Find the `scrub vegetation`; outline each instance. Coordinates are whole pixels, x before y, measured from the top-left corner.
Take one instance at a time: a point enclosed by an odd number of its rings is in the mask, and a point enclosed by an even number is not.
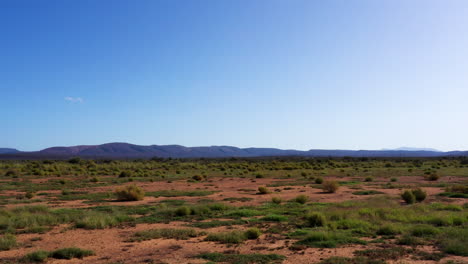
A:
[[[342,264],[355,263],[381,264],[386,263],[468,263],[468,163],[465,158],[418,159],[340,158],[290,158],[225,159],[88,160],[76,158],[69,160],[0,161],[0,263],[48,262],[57,259],[82,259],[83,263],[170,263],[174,261],[167,253],[182,263],[281,263],[287,260],[306,263]]]

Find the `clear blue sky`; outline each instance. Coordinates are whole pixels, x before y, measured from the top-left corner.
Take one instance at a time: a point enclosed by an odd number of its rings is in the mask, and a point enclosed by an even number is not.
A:
[[[405,146],[431,147],[443,150],[468,149],[468,0],[437,1],[425,0],[346,0],[336,1],[290,0],[181,0],[121,1],[113,0],[47,1],[2,0],[0,4],[0,112],[0,147],[13,147],[23,150],[36,150],[50,146],[126,142],[145,145],[154,144],[179,144],[188,146],[223,145],[308,149],[313,148],[336,149],[375,149]]]

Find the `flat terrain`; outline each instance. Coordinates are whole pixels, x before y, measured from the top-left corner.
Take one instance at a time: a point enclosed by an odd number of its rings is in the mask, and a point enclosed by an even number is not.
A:
[[[85,160],[77,158],[65,161],[0,161],[0,263],[234,263],[317,263],[328,264],[437,263],[468,263],[468,160],[463,158],[424,159],[312,158],[212,159],[161,159],[126,161]],[[401,196],[406,191],[405,200]]]

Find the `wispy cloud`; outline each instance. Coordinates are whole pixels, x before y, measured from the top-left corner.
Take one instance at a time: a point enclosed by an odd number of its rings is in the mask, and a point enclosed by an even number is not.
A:
[[[84,101],[83,98],[79,97],[65,97],[64,100],[74,103],[82,103]]]

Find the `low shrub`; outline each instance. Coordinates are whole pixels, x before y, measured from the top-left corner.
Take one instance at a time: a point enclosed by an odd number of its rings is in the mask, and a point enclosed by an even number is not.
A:
[[[405,190],[402,194],[401,196],[404,201],[408,204],[412,204],[415,203],[416,199],[412,191],[408,190]]]
[[[50,257],[58,259],[66,259],[68,260],[73,258],[77,258],[81,259],[84,257],[94,255],[94,252],[90,250],[85,250],[78,248],[62,248],[64,249],[59,249],[54,251],[49,254],[49,258]]]
[[[250,228],[245,231],[245,235],[247,238],[248,239],[255,239],[259,238],[262,233],[261,232],[259,229],[254,227],[255,228]]]
[[[205,259],[213,262],[220,263],[218,262],[224,263],[247,264],[257,263],[261,264],[274,263],[281,263],[286,257],[281,255],[273,254],[234,254],[212,253],[204,253],[196,256],[196,257]]]
[[[16,246],[17,244],[16,238],[14,235],[10,234],[6,234],[1,237],[0,238],[0,251],[4,251],[9,250]]]
[[[279,204],[283,203],[282,202],[282,199],[279,197],[273,197],[272,199],[272,203]]]
[[[241,243],[247,239],[245,232],[239,231],[233,231],[229,232],[211,233],[204,239],[207,241],[214,241],[222,243],[231,244],[237,244]]]
[[[267,187],[261,186],[257,188],[259,189],[258,190],[260,194],[266,194],[270,193],[270,191]]]
[[[299,195],[293,200],[296,202],[300,204],[305,204],[309,199],[309,197],[305,195]]]
[[[339,189],[339,185],[338,182],[334,181],[326,181],[322,183],[322,188],[325,192],[330,193],[334,193]]]
[[[326,222],[326,218],[323,214],[313,212],[315,213],[311,213],[307,214],[305,218],[306,220],[307,225],[311,227],[319,227],[326,226],[327,220]]]
[[[376,232],[377,235],[390,236],[397,235],[401,233],[401,231],[400,229],[393,225],[383,225],[385,226],[381,226]]]
[[[129,241],[133,242],[138,241],[142,241],[161,238],[170,239],[178,239],[185,240],[194,237],[196,237],[200,234],[193,229],[179,229],[165,228],[163,229],[153,229],[136,232],[133,236]]]
[[[116,189],[115,192],[116,195],[118,200],[123,201],[134,201],[143,200],[145,195],[145,192],[139,187],[135,185],[126,185],[128,186],[121,187]]]
[[[322,184],[324,180],[323,179],[322,177],[318,177],[315,179],[315,183],[318,184]]]
[[[427,196],[427,193],[423,190],[420,188],[416,188],[418,189],[414,189],[411,191],[415,197],[415,199],[417,202],[421,202],[425,200]]]
[[[130,171],[123,171],[119,174],[119,178],[121,178],[132,177],[133,175],[134,174]]]
[[[187,216],[191,214],[191,210],[190,208],[186,206],[184,206],[177,208],[175,211],[175,215],[178,216]]]
[[[440,179],[440,175],[436,172],[434,172],[432,173],[426,177],[428,179],[426,180],[432,181],[436,181]]]
[[[23,260],[26,262],[45,262],[49,256],[50,253],[47,251],[42,250],[38,250],[27,254],[23,257]]]

